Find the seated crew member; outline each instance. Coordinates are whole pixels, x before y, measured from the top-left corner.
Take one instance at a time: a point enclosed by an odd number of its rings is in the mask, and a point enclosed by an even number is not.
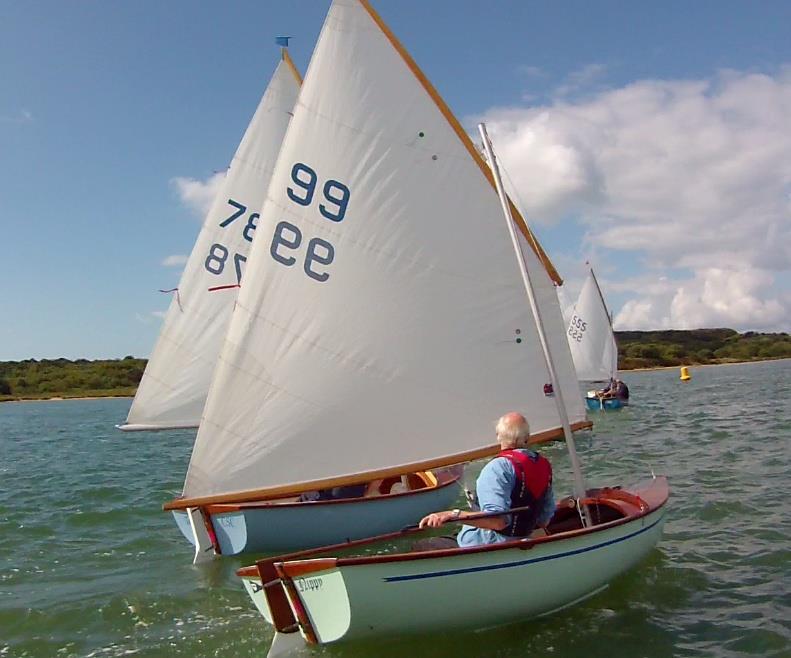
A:
[[[298,502],[320,501],[335,500],[347,498],[357,498],[365,496],[369,485],[365,484],[337,487],[315,491],[310,491],[302,493],[298,498]]]
[[[610,398],[615,397],[615,393],[617,386],[617,381],[615,378],[611,377],[607,386],[599,391],[596,392],[596,395],[601,398]]]
[[[602,398],[614,398],[625,401],[628,401],[629,397],[629,390],[625,383],[619,379],[611,378],[609,386],[596,394]]]
[[[552,486],[552,468],[548,460],[526,447],[529,436],[529,426],[527,421],[520,413],[512,412],[500,418],[496,426],[497,438],[501,448],[501,453],[483,468],[476,482],[477,500],[482,512],[504,512],[517,507],[532,506],[528,510],[517,513],[471,520],[463,526],[457,537],[457,544],[462,547],[503,542],[518,537],[527,537],[535,528],[544,528],[552,518],[556,506]],[[420,527],[438,527],[449,521],[461,519],[477,512],[465,512],[457,509],[429,514],[420,521]]]
[[[629,392],[628,388],[624,382],[620,380],[616,380],[616,384],[613,396],[621,400],[628,401],[629,397]]]

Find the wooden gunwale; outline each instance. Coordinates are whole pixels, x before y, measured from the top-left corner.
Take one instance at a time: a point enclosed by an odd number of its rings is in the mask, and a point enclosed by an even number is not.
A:
[[[240,577],[255,577],[259,565],[280,564],[288,562],[292,565],[299,564],[311,565],[316,563],[317,559],[313,559],[308,562],[294,562],[299,558],[325,554],[337,550],[343,550],[353,547],[405,536],[411,534],[426,531],[415,525],[411,525],[401,530],[375,536],[319,547],[311,548],[261,559],[255,565],[241,568],[236,571],[236,575]],[[479,513],[475,515],[470,515],[465,518],[474,518],[498,516],[494,513]],[[529,506],[518,508],[513,508],[511,512],[528,510]]]
[[[210,514],[216,514],[267,508],[288,508],[304,506],[308,501],[312,509],[319,506],[355,503],[361,504],[386,499],[394,499],[400,497],[425,493],[433,492],[455,484],[460,480],[461,473],[435,485],[403,492],[391,493],[362,497],[331,500],[303,501],[288,501],[284,502],[270,501],[260,501],[231,504],[216,504],[208,505],[204,508]]]
[[[461,141],[494,190],[495,184],[493,174],[468,135],[443,99],[398,39],[371,5],[368,0],[358,0],[379,28],[429,95]],[[539,243],[526,224],[515,205],[509,197],[508,201],[515,222],[543,265],[551,279],[558,285],[562,285],[563,281],[559,274]]]
[[[666,477],[660,476],[653,481],[650,486],[637,494],[627,490],[609,489],[593,489],[588,491],[592,496],[585,501],[591,503],[607,504],[607,493],[615,493],[610,500],[625,503],[617,506],[623,512],[626,505],[633,507],[634,511],[623,518],[590,527],[552,534],[544,537],[516,539],[496,544],[374,556],[344,557],[336,558],[336,567],[354,564],[364,564],[427,559],[517,548],[528,550],[537,545],[595,533],[638,520],[664,507],[670,497]],[[338,544],[299,551],[263,559],[253,565],[238,569],[235,574],[240,577],[255,577],[261,565],[268,564],[282,565],[289,562],[288,567],[298,569],[300,575],[328,568],[324,560],[309,559],[333,551],[357,547],[424,531],[413,525],[404,530]],[[625,493],[642,501],[645,505],[639,506],[628,502],[617,494]],[[309,565],[317,565],[312,570]]]
[[[496,544],[468,547],[463,547],[408,553],[400,553],[387,555],[365,556],[342,558],[337,558],[336,567],[417,560],[487,552],[507,550],[513,548],[528,550],[538,545],[549,544],[567,539],[583,536],[589,536],[622,525],[634,522],[662,508],[668,500],[669,494],[665,480],[665,486],[667,493],[658,505],[654,506],[648,505],[643,509],[639,509],[633,514],[600,525],[548,535],[543,537],[518,539]],[[601,498],[595,497],[587,500],[588,504],[595,502],[603,502],[607,500],[606,496]]]
[[[353,475],[271,487],[247,491],[194,497],[181,497],[163,504],[163,510],[168,511],[217,504],[227,504],[271,500],[301,493],[307,491],[364,483],[376,479],[390,477],[464,463],[497,454],[501,449],[498,444],[436,459],[419,462]],[[536,445],[564,438],[563,428],[553,428],[531,436],[528,445]],[[592,428],[592,422],[586,420],[571,424],[572,432]]]

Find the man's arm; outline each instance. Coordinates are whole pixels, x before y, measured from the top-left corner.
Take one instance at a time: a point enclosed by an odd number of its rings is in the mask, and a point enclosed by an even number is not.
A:
[[[481,513],[479,512],[470,512],[459,510],[450,510],[433,513],[428,515],[421,520],[419,526],[421,528],[428,527],[435,528],[441,526],[448,521],[463,520],[468,525],[484,529],[499,531],[507,527],[508,522],[505,516],[495,516],[469,520],[465,520],[468,516]]]
[[[509,524],[509,517],[506,513],[510,507],[510,495],[514,477],[512,468],[507,460],[495,458],[484,467],[477,480],[476,486],[481,512],[504,512],[503,516],[493,516],[470,520],[466,518],[480,512],[452,510],[433,513],[423,518],[419,527],[439,527],[449,521],[463,519],[465,524],[479,528],[497,531],[505,529]]]

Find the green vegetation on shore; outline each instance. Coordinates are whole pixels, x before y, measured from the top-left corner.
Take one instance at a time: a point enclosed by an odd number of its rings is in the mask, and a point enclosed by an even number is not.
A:
[[[104,360],[90,361],[83,359],[72,361],[67,359],[43,360],[32,359],[18,362],[0,362],[0,401],[27,399],[46,399],[50,398],[128,396],[134,395],[147,361],[128,356],[120,360]]]
[[[633,331],[615,332],[619,348],[619,366],[621,370],[669,366],[729,363],[791,357],[791,337],[786,333],[765,333],[747,332],[742,334],[730,329],[700,329],[693,330]],[[83,359],[28,360],[16,362],[0,362],[0,401],[32,399],[83,397],[133,396],[146,365],[146,360],[128,356],[123,359],[90,361]]]
[[[668,366],[733,363],[791,357],[791,336],[786,333],[768,333],[748,332],[741,334],[731,329],[698,329],[690,330],[632,331],[615,332],[619,350],[619,370]]]

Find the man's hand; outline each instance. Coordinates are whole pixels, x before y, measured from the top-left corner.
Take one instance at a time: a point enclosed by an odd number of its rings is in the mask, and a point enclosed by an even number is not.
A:
[[[427,515],[419,522],[419,528],[429,527],[432,528],[436,528],[441,526],[446,522],[458,518],[454,511],[442,511]]]

